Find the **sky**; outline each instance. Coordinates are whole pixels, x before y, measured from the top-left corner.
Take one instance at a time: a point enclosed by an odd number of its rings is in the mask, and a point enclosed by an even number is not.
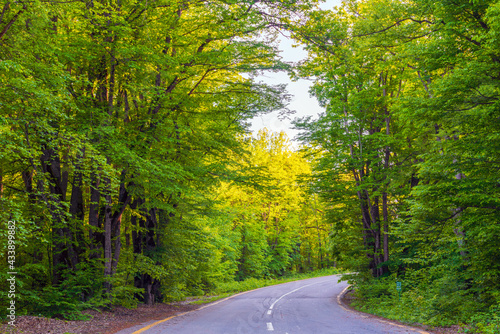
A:
[[[278,73],[268,72],[257,79],[269,84],[287,84],[287,92],[293,96],[288,107],[291,111],[295,109],[296,113],[290,116],[290,119],[278,120],[278,111],[256,117],[252,119],[250,129],[255,137],[259,130],[265,128],[277,132],[284,131],[292,141],[299,132],[292,128],[291,120],[297,117],[303,117],[308,115],[312,115],[316,118],[318,114],[324,111],[324,108],[320,107],[316,99],[310,96],[309,89],[312,84],[312,81],[302,79],[292,82],[289,78],[287,73],[281,72]],[[281,35],[279,46],[282,51],[281,56],[283,61],[292,62],[296,62],[306,58],[307,52],[300,46],[296,47],[292,47],[295,42]],[[336,6],[340,5],[341,0],[328,0],[320,6],[324,9],[330,9]],[[294,146],[299,143],[294,142]]]

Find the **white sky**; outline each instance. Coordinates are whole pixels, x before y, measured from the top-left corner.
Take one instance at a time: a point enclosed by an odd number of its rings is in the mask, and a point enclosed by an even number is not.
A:
[[[309,115],[318,116],[316,115],[324,110],[324,108],[320,107],[315,98],[310,96],[309,88],[313,82],[302,79],[292,82],[289,78],[287,73],[282,72],[278,73],[268,72],[266,74],[258,78],[263,81],[270,84],[287,84],[287,90],[292,95],[292,99],[289,105],[289,110],[294,110],[297,112],[290,118],[303,117]],[[278,111],[256,117],[252,120],[250,129],[255,136],[262,127],[277,132],[284,131],[291,140],[298,134],[297,130],[292,129],[291,121],[286,119],[281,122],[278,118]],[[291,62],[296,62],[306,58],[307,53],[301,46],[294,48],[292,47],[293,41],[285,37],[281,37],[280,45],[281,55],[284,61]],[[320,6],[324,9],[331,9],[335,6],[339,6],[342,0],[328,0]]]

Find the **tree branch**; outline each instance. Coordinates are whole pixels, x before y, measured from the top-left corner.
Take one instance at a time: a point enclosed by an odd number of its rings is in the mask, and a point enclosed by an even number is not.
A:
[[[25,4],[22,9],[16,14],[4,28],[0,33],[0,41],[6,33],[17,19],[26,9],[27,7]],[[3,17],[3,12],[2,15]]]

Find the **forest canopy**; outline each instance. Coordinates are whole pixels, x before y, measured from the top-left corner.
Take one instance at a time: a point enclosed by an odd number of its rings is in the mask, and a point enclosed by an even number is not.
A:
[[[127,306],[177,300],[191,294],[202,294],[227,281],[282,276],[290,272],[311,270],[327,264],[324,245],[329,232],[319,229],[320,217],[307,215],[317,208],[300,183],[301,174],[310,174],[309,164],[300,153],[292,151],[286,135],[264,131],[252,140],[248,136],[248,123],[254,116],[271,111],[286,113],[289,97],[282,85],[270,86],[255,79],[263,71],[285,70],[291,66],[280,61],[273,40],[279,27],[292,18],[301,16],[311,4],[295,2],[160,1],[11,1],[2,6],[0,20],[0,190],[2,255],[8,255],[8,222],[16,222],[15,257],[2,256],[2,302],[7,302],[9,267],[17,269],[17,309],[27,313],[71,318],[84,308],[119,304]]]
[[[499,215],[500,125],[499,90],[500,86],[499,3],[495,1],[417,1],[367,0],[363,1],[345,1],[335,10],[309,12],[304,24],[295,26],[294,36],[306,45],[310,56],[297,70],[297,75],[315,78],[312,92],[327,110],[317,119],[306,118],[295,121],[296,127],[303,130],[301,137],[303,144],[321,154],[313,174],[317,191],[328,204],[327,218],[334,223],[331,244],[344,266],[359,274],[353,276],[360,304],[375,313],[405,321],[442,325],[464,322],[474,323],[478,331],[497,333],[500,328],[499,306],[500,300],[500,232]],[[402,282],[403,292],[400,301],[395,282]]]

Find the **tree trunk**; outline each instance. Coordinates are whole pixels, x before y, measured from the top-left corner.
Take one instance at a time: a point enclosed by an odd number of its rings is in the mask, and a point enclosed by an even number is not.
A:
[[[387,192],[383,192],[382,196],[383,214],[384,227],[383,246],[383,260],[384,262],[388,262],[389,258],[389,231],[388,210],[388,199]],[[387,265],[383,265],[383,274],[388,273],[388,269]]]
[[[104,277],[105,281],[104,286],[107,293],[110,293],[111,287],[110,279],[112,272],[112,243],[111,245],[112,237],[112,199],[109,193],[105,195],[104,223]],[[106,192],[110,192],[110,180],[108,179],[105,181],[106,185]]]
[[[133,215],[131,217],[131,224],[133,228],[132,231],[132,235],[133,253],[138,254],[142,254],[143,244],[142,232],[141,230],[145,227],[144,220],[141,218],[138,225],[137,223],[137,216]],[[140,199],[137,199],[132,202],[130,206],[132,210],[134,210],[143,203]]]
[[[62,280],[62,272],[66,269],[70,268],[75,269],[72,263],[71,258],[75,257],[72,241],[72,234],[63,216],[64,206],[60,203],[64,201],[64,195],[62,187],[61,170],[59,155],[54,149],[45,147],[41,159],[42,172],[49,177],[49,188],[48,205],[52,213],[52,240],[53,284],[58,285]]]
[[[382,250],[381,245],[381,228],[380,224],[379,201],[379,197],[375,196],[373,199],[370,210],[371,215],[371,229],[374,241],[373,246],[373,251],[374,265],[372,269],[372,274],[373,272],[374,277],[380,277],[382,273],[381,263],[383,258]]]
[[[144,219],[140,221],[141,228],[146,227],[146,232],[144,233],[137,232],[133,235],[134,247],[134,253],[141,253],[141,247],[144,251],[151,252],[157,249],[155,234],[158,222],[156,216],[158,210],[153,208],[146,212],[146,216],[145,227],[144,225]],[[143,302],[148,305],[150,305],[162,300],[160,281],[154,279],[148,274],[142,274],[141,276],[134,279],[134,285],[135,287],[144,289],[144,293],[141,297]],[[136,220],[132,221],[135,225]]]
[[[99,248],[98,232],[97,232],[99,225],[99,212],[100,192],[99,188],[100,182],[100,176],[96,173],[92,173],[91,178],[90,193],[89,216],[89,231],[90,249],[91,251],[89,257],[90,259],[98,258],[100,253]]]
[[[78,264],[80,255],[82,254],[84,250],[83,246],[84,242],[84,239],[82,227],[84,218],[83,191],[82,192],[83,181],[81,172],[76,172],[73,179],[72,190],[70,202],[70,214],[74,221],[73,229],[75,246],[74,247],[75,251],[71,255],[71,261],[74,268]]]
[[[388,195],[386,190],[382,194],[382,199],[383,225],[383,262],[387,263],[389,259],[389,226],[388,203]],[[388,177],[389,171],[389,164],[391,155],[390,152],[390,145],[385,146],[384,166],[386,182],[385,183],[385,187],[389,186],[390,181]],[[389,137],[391,132],[390,124],[391,118],[387,105],[384,106],[385,112],[385,116],[386,136]],[[383,97],[385,98],[387,95],[386,85],[387,83],[387,72],[384,78],[382,74],[383,86]],[[387,274],[389,271],[387,264],[382,265],[382,275]],[[401,87],[401,80],[400,85]],[[399,90],[398,95],[399,97]],[[392,98],[392,92],[391,95]]]
[[[130,202],[131,199],[127,191],[124,183],[122,182],[120,186],[119,197],[119,202],[121,206],[118,211],[113,214],[112,224],[112,228],[114,240],[113,257],[112,265],[112,269],[111,273],[114,274],[116,271],[121,251],[121,222],[123,213]],[[122,179],[124,179],[125,171],[122,171]]]

